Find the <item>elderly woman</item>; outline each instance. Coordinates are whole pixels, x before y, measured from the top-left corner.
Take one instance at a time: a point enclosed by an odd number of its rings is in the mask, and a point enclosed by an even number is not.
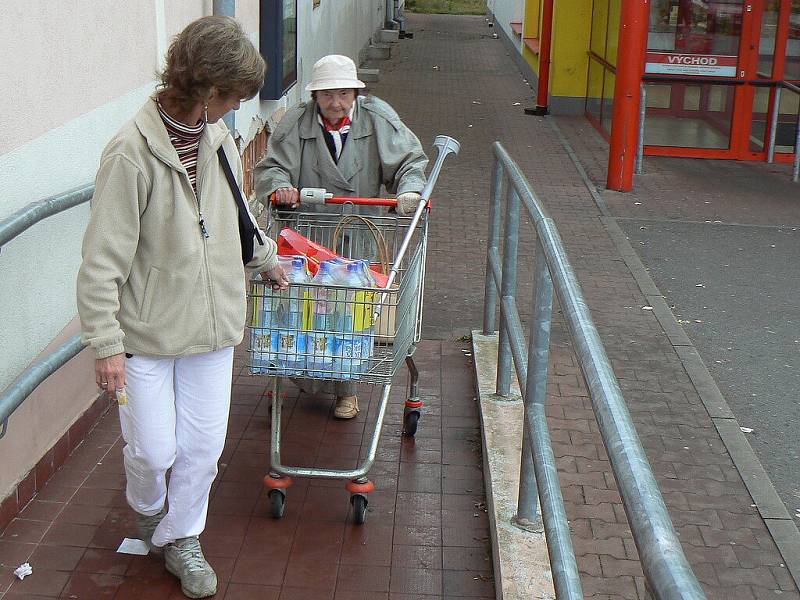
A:
[[[311,102],[301,103],[287,112],[271,136],[267,155],[256,167],[256,193],[261,198],[275,197],[276,204],[295,209],[299,204],[299,189],[307,187],[324,188],[335,196],[378,197],[383,186],[398,199],[398,214],[410,214],[417,208],[426,180],[424,172],[427,161],[419,140],[387,103],[375,97],[358,95],[366,85],[358,79],[356,66],[349,57],[330,54],[317,61],[312,70],[312,79],[305,89],[311,92]],[[332,386],[336,397],[335,416],[344,419],[354,418],[359,411],[355,383],[341,382]],[[379,210],[359,207],[361,213]]]
[[[216,594],[217,577],[203,555],[198,538],[205,526],[210,491],[225,440],[231,392],[233,349],[243,338],[246,308],[245,269],[259,271],[283,288],[287,282],[277,261],[275,243],[259,232],[240,195],[242,168],[236,145],[220,117],[257,93],[265,78],[265,63],[237,22],[227,17],[204,17],[189,24],[170,45],[160,88],[112,139],[102,154],[77,283],[78,305],[84,340],[96,352],[96,382],[102,388],[117,395],[122,433],[127,501],[136,513],[139,534],[155,552],[162,547],[167,570],[180,578],[183,593],[192,599]],[[239,230],[239,211],[257,233],[252,259],[245,265]]]

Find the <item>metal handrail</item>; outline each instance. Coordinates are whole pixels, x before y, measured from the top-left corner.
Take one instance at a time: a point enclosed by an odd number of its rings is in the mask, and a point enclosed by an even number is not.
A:
[[[9,417],[35,389],[51,374],[66,363],[83,349],[80,339],[80,335],[76,334],[55,350],[26,368],[13,382],[0,392],[0,439],[4,436],[7,430]],[[37,223],[49,217],[89,201],[94,191],[94,185],[85,185],[67,192],[29,204],[0,222],[0,248]]]
[[[510,390],[512,358],[523,393],[525,414],[517,521],[526,522],[535,521],[539,514],[534,489],[538,489],[556,593],[559,600],[583,598],[579,576],[571,541],[545,414],[545,405],[553,290],[559,300],[591,398],[605,448],[608,453],[648,586],[656,600],[706,598],[684,554],[621,392],[554,223],[535,196],[522,173],[499,142],[492,145],[495,156],[490,210],[483,331],[487,335],[493,334],[498,286],[501,294],[497,376],[497,394],[507,395]],[[516,303],[517,248],[521,203],[535,223],[537,247],[535,263],[534,308],[531,319],[529,348],[526,353],[524,335]],[[507,203],[502,262],[499,251],[502,200]],[[526,458],[532,454],[533,472],[526,466]]]

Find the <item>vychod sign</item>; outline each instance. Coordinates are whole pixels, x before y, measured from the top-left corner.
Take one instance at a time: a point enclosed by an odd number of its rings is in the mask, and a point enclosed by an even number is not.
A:
[[[645,73],[652,74],[683,75],[690,75],[710,77],[736,77],[737,61],[738,56],[720,55],[686,54],[668,53],[659,53],[647,52]]]

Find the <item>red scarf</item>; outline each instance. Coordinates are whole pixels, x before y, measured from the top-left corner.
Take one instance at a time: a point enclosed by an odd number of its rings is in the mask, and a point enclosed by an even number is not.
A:
[[[340,131],[351,124],[351,120],[349,116],[345,115],[344,117],[339,120],[336,124],[332,124],[322,115],[323,126],[327,132]],[[343,131],[342,133],[347,133],[347,131]]]

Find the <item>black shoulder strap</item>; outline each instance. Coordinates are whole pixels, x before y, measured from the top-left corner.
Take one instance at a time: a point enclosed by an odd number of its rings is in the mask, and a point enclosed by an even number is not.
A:
[[[264,244],[258,228],[254,226],[250,217],[248,209],[232,171],[226,156],[223,146],[220,146],[217,152],[220,162],[237,205],[240,224],[245,232],[252,230],[260,245]]]

